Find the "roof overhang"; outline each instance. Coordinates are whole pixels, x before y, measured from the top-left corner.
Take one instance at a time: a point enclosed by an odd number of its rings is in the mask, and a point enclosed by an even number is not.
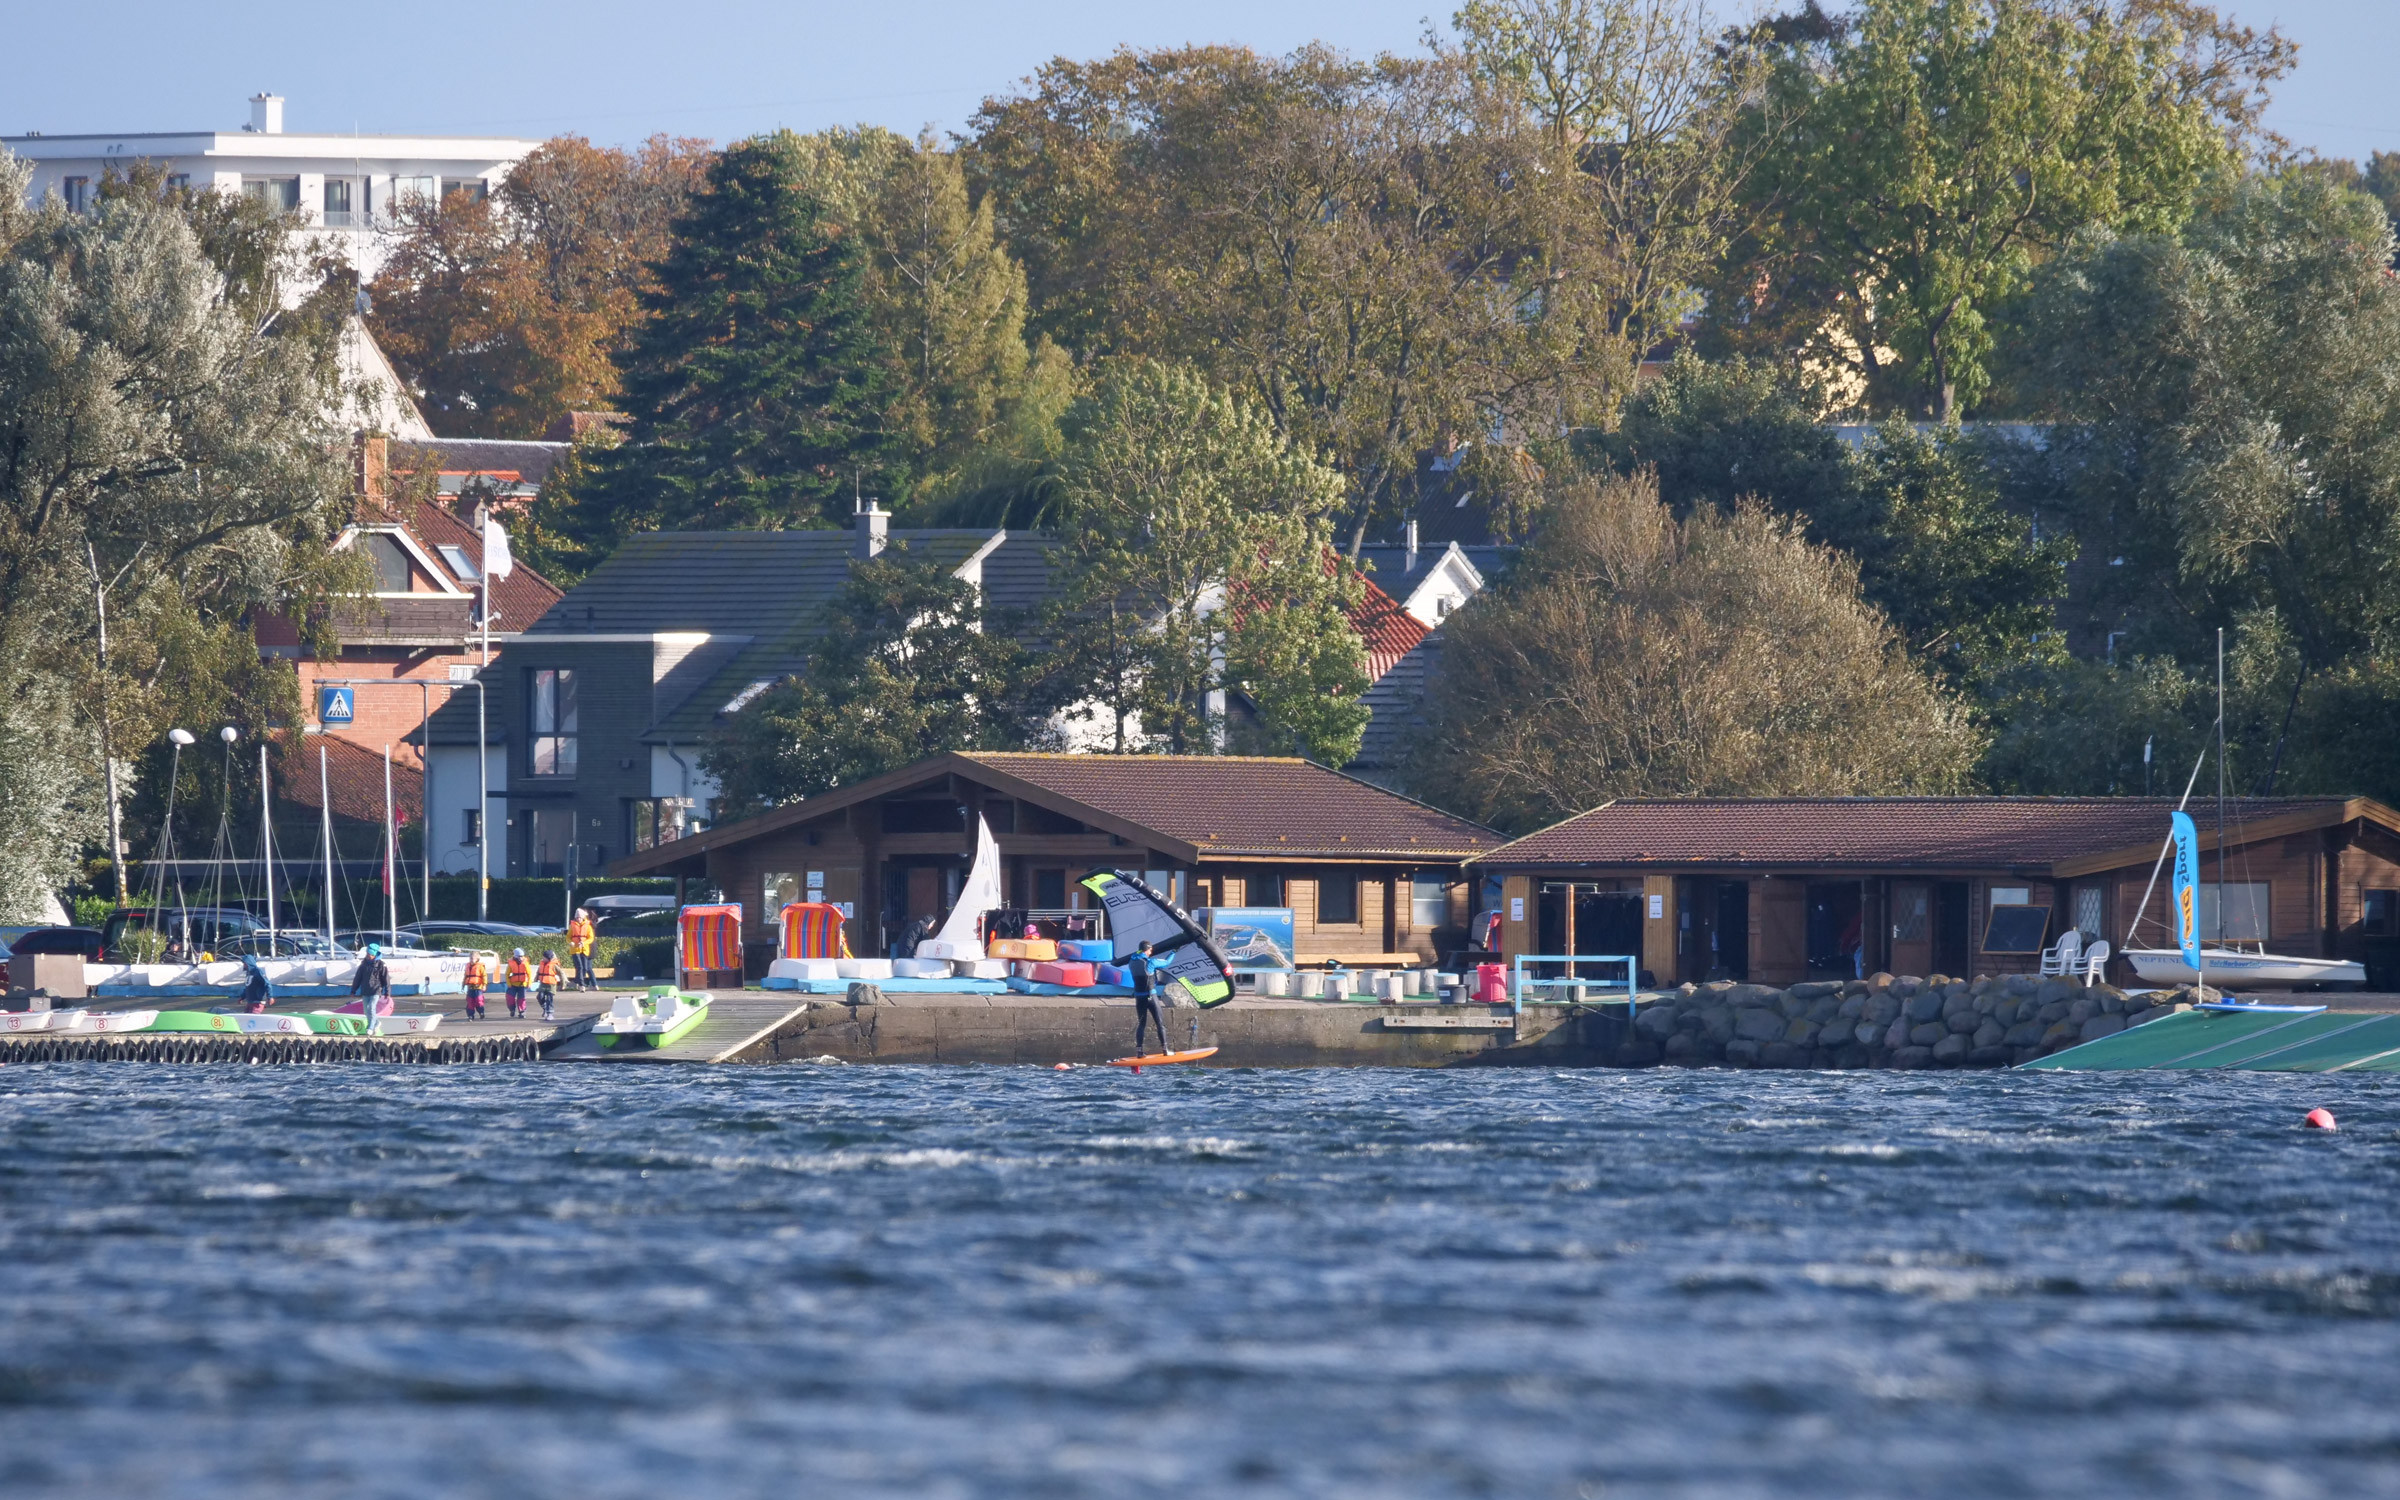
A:
[[[2363,820],[2400,835],[2400,812],[2373,799],[2355,796],[2333,805],[2304,809],[2274,817],[2249,819],[2230,831],[2225,846],[2233,848]],[[2155,860],[2167,839],[2163,833],[2160,840],[2055,862],[2048,868],[2057,878],[2068,878]],[[2219,847],[2216,829],[2205,817],[2195,817],[2198,848],[2211,851]]]

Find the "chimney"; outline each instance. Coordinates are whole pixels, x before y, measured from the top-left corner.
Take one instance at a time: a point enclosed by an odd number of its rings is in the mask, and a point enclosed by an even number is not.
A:
[[[887,542],[889,514],[881,510],[874,499],[859,501],[854,523],[856,556],[862,559],[873,558],[885,550]]]
[[[1419,541],[1419,529],[1417,520],[1413,516],[1405,522],[1404,535],[1406,556],[1405,560],[1404,573],[1412,575],[1418,563]]]
[[[380,509],[386,504],[388,485],[388,441],[384,434],[363,431],[355,437],[355,478],[357,495],[365,503]]]
[[[283,107],[285,102],[282,96],[262,93],[250,99],[251,115],[249,128],[251,132],[266,134],[283,134]]]

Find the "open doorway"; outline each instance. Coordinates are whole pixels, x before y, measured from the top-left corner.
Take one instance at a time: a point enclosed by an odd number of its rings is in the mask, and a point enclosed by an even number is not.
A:
[[[1862,949],[1862,900],[1858,881],[1838,882],[1811,882],[1806,889],[1807,929],[1807,966],[1811,978],[1863,978]]]
[[[1934,936],[1932,969],[1944,975],[1955,978],[1968,976],[1970,966],[1971,918],[1969,884],[1962,881],[1938,882],[1935,888]]]

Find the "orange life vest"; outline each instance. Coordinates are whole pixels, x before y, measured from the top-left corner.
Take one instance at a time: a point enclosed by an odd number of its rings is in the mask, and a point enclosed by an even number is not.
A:
[[[559,981],[560,971],[555,961],[545,960],[540,964],[536,974],[536,982],[540,985],[554,987]]]
[[[583,954],[590,952],[595,933],[595,926],[590,920],[577,918],[570,922],[566,930],[566,934],[571,954]]]
[[[471,989],[482,989],[488,985],[489,976],[480,958],[471,959],[464,976],[464,987]]]
[[[513,987],[522,987],[528,983],[532,971],[525,960],[513,958],[508,961],[506,969],[508,984]]]

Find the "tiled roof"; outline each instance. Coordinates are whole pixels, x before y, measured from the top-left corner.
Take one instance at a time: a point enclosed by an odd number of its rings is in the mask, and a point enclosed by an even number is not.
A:
[[[395,472],[414,472],[431,467],[442,477],[442,493],[457,494],[462,480],[482,475],[505,487],[536,489],[546,480],[552,468],[573,446],[567,442],[445,438],[428,441],[393,440],[388,447],[388,465]]]
[[[818,529],[774,531],[657,532],[632,535],[541,618],[524,628],[536,633],[649,633],[682,631],[749,634],[762,640],[777,637],[814,616],[843,586],[855,553],[853,532]],[[960,564],[995,534],[984,530],[891,531],[912,557],[935,556]]]
[[[1496,848],[1500,836],[1476,824],[1309,762],[1290,758],[1134,756],[992,752],[964,754],[961,758],[1108,815],[1195,846],[1204,857],[1255,856],[1458,858]]]
[[[1817,866],[1967,869],[2046,867],[2159,843],[2165,837],[2173,798],[1919,797],[1765,799],[1630,799],[1613,802],[1519,839],[1484,857],[1487,864],[1512,866]],[[2353,804],[2345,798],[2232,799],[2228,803],[2229,843],[2241,842],[2240,828],[2301,818],[2323,823],[2339,821]],[[2193,806],[2205,843],[2213,843],[2213,804]]]
[[[331,735],[305,735],[295,752],[287,745],[277,764],[278,780],[276,795],[279,805],[314,810],[320,808],[319,750],[324,752],[324,783],[335,817],[380,825],[384,815],[384,759],[378,752]],[[391,774],[393,806],[404,826],[415,824],[422,815],[422,775],[418,766],[394,761]]]
[[[541,618],[562,598],[562,590],[518,561],[506,578],[493,579],[490,594],[493,615],[491,626],[495,632],[513,631]],[[445,506],[421,500],[407,503],[398,519],[439,559],[441,546],[458,546],[477,570],[484,564],[481,531]],[[474,580],[454,579],[462,589],[479,593],[479,584]]]
[[[1367,679],[1370,685],[1376,684],[1425,639],[1430,629],[1410,614],[1372,580],[1361,577],[1362,597],[1348,612],[1349,621],[1360,637],[1367,656]]]
[[[1373,683],[1360,700],[1370,713],[1357,757],[1349,767],[1352,773],[1379,783],[1395,771],[1405,750],[1407,732],[1420,722],[1426,682],[1443,644],[1439,633],[1428,633],[1417,646],[1403,655]]]

